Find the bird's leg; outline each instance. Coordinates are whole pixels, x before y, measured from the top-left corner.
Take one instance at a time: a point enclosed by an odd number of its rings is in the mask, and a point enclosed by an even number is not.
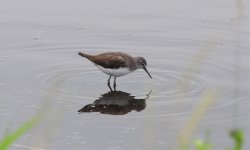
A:
[[[108,80],[108,84],[110,87],[110,83],[111,75]]]
[[[116,90],[116,77],[114,77],[114,83],[113,84],[115,92]]]
[[[109,87],[111,91],[113,91],[110,85],[110,83],[111,75],[108,80],[108,87]]]

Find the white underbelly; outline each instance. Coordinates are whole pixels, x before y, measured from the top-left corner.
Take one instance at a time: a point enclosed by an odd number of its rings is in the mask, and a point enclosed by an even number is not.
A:
[[[126,68],[112,69],[105,68],[98,65],[96,65],[101,71],[111,76],[119,77],[130,73],[130,71]]]

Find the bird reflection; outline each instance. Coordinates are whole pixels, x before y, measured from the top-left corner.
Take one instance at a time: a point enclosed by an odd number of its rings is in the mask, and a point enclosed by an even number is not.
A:
[[[91,104],[89,104],[83,107],[82,109],[78,110],[79,113],[96,112],[98,112],[102,114],[117,115],[124,115],[132,111],[133,110],[139,112],[146,108],[146,99],[148,99],[151,93],[151,91],[147,94],[145,98],[137,99],[129,93],[128,93],[121,91],[111,91],[107,93],[101,95],[101,97],[96,100]]]

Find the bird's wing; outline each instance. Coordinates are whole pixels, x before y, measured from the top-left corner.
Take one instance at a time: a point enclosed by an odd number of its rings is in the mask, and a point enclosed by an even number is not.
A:
[[[96,64],[101,66],[105,68],[109,68],[114,69],[122,68],[126,67],[126,63],[125,59],[121,56],[117,55],[103,54],[102,57],[98,57],[98,56],[94,58],[93,62]]]

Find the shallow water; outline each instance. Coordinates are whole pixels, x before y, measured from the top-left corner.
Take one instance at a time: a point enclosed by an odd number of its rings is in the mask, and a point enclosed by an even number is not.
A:
[[[250,63],[249,58],[249,35],[247,5],[243,2],[243,7],[236,5],[234,1],[223,0],[206,2],[195,0],[185,2],[178,0],[174,2],[161,0],[155,1],[135,0],[119,1],[113,0],[105,1],[89,0],[81,1],[76,0],[70,1],[34,1],[28,0],[24,1],[0,1],[0,93],[1,97],[0,112],[0,137],[14,130],[34,115],[45,106],[46,117],[41,123],[18,140],[11,149],[30,149],[34,148],[59,149],[178,149],[178,138],[192,117],[199,104],[212,94],[211,103],[190,137],[190,141],[197,139],[204,139],[209,130],[210,141],[214,144],[214,148],[219,150],[227,148],[233,144],[228,135],[228,131],[235,128],[242,128],[245,132],[246,139],[250,139],[249,130],[250,121],[249,82]],[[89,61],[77,55],[78,51],[94,54],[110,51],[120,51],[128,53],[134,56],[142,56],[146,58],[148,63],[148,69],[153,78],[152,81],[142,69],[131,74],[117,79],[117,92],[111,94],[107,85],[108,76],[102,73]],[[246,140],[244,149],[249,149],[250,143]],[[77,112],[83,108],[85,112]]]

